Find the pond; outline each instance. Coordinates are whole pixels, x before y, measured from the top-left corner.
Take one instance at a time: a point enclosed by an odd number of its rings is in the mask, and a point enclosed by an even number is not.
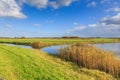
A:
[[[59,50],[60,49],[66,47],[68,45],[59,45],[55,46],[52,46],[41,48],[42,51],[52,54],[57,54]],[[4,45],[15,46],[23,48],[25,48],[34,49],[30,46],[22,45],[12,44],[6,44]]]
[[[120,56],[120,43],[103,43],[105,44],[101,43],[103,44],[95,44],[95,46],[101,49],[104,49],[105,50],[114,52],[116,55]]]
[[[58,53],[60,49],[68,46],[69,45],[60,45],[58,46],[53,46],[42,48],[41,50],[48,53],[53,54],[58,54]]]
[[[120,43],[103,43],[105,44],[101,43],[103,44],[94,44],[94,46],[96,46],[98,48],[109,51],[113,52],[117,55],[120,56]],[[61,47],[66,47],[68,45],[60,45],[58,46],[53,46],[47,47],[40,49],[43,50],[45,52],[53,54],[59,53],[58,52]]]
[[[103,43],[105,44],[101,43],[103,44],[95,44],[93,45],[101,49],[111,51],[118,55],[119,57],[120,55],[120,43]],[[42,48],[41,50],[48,53],[53,54],[57,54],[59,50],[60,49],[69,45],[56,45],[58,46],[53,46]],[[32,47],[30,46],[21,45],[9,44],[5,44],[11,46],[16,46],[24,48],[28,48],[32,49]]]

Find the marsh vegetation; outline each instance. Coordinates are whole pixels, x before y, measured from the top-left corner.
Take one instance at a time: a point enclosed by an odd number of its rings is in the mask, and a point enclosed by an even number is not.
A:
[[[81,44],[75,43],[77,44],[74,44],[65,48],[63,48],[60,50],[59,57],[65,60],[74,62],[75,63],[80,67],[84,67],[89,69],[93,69],[103,71],[112,75],[116,77],[120,77],[120,59],[114,54],[110,52],[102,50],[90,45],[86,44]]]

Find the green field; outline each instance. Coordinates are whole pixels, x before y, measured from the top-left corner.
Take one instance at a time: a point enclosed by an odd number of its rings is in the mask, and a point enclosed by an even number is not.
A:
[[[118,38],[87,38],[73,39],[69,39],[55,38],[29,38],[23,39],[17,38],[19,39],[11,38],[6,39],[4,38],[0,38],[0,43],[12,43],[19,44],[28,45],[32,42],[40,42],[38,41],[49,43],[57,44],[61,44],[66,43],[64,44],[69,43],[81,42],[82,44],[82,42],[89,43],[107,43],[120,42],[120,39]]]
[[[89,70],[84,68],[80,68],[74,63],[70,62],[66,62],[52,55],[46,53],[42,51],[33,49],[27,49],[16,47],[7,46],[3,44],[0,44],[0,78],[4,80],[116,80],[110,75],[106,74],[106,73],[95,70]],[[40,41],[48,43],[62,44],[65,43],[83,42],[93,43],[114,42],[119,42],[119,40],[117,39],[0,39],[0,42],[3,43],[7,43],[22,44],[26,45],[25,44],[29,45],[32,42],[36,42]]]

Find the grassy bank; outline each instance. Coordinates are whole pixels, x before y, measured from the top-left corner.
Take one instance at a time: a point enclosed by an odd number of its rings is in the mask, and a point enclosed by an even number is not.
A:
[[[59,59],[52,56],[41,51],[28,49],[25,49],[17,47],[12,47],[0,44],[0,78],[4,79],[5,80],[115,80],[114,78],[107,74],[106,73],[95,70],[90,70],[82,68],[78,68],[75,64],[69,62],[65,62]]]
[[[112,75],[116,77],[120,77],[120,59],[114,54],[110,52],[102,50],[90,45],[86,44],[80,44],[76,43],[78,44],[74,44],[60,50],[59,57],[65,60],[74,62],[80,67],[84,67],[89,69],[93,69],[103,71]]]

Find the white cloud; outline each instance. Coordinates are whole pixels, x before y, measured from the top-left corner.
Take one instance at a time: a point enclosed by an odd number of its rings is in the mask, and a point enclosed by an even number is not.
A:
[[[38,8],[46,8],[48,4],[48,0],[20,0],[19,3],[20,5],[24,3],[25,3]]]
[[[73,2],[77,0],[55,0],[57,1],[53,1],[49,2],[50,6],[51,6],[56,9],[62,6],[68,6]]]
[[[86,26],[84,26],[76,27],[70,30],[68,30],[70,36],[71,35],[78,35],[76,36],[87,37],[85,36],[90,37],[120,37],[120,13],[119,13],[115,15],[110,17],[105,17],[103,18],[98,22],[94,24],[90,24]]]
[[[7,24],[3,27],[7,28],[11,28],[12,26],[13,25]]]
[[[21,12],[22,8],[21,9],[22,4],[27,4],[40,9],[43,8],[50,7],[50,6],[56,9],[57,8],[64,6],[68,6],[73,2],[78,0],[57,0],[53,1],[47,0],[17,0],[17,3],[16,0],[0,0],[0,17],[11,17],[18,18],[22,19],[27,17]]]
[[[86,28],[85,26],[78,26],[80,27],[76,27],[73,29],[78,30],[82,30]]]
[[[49,6],[54,8],[55,9],[56,9],[63,6],[68,6],[73,2],[78,0],[52,0],[54,1],[46,0],[19,0],[18,3],[19,1],[19,5],[21,5],[25,3],[38,8],[40,9],[41,8],[45,8]]]
[[[102,23],[105,23],[109,25],[110,24],[120,25],[120,13],[119,13],[116,15],[111,17],[107,17],[101,20]]]
[[[115,7],[113,8],[111,8],[104,11],[106,12],[120,12],[120,8],[119,7]]]
[[[75,25],[79,25],[79,23],[77,22],[72,23]]]
[[[101,2],[99,3],[103,4],[109,1],[110,0],[101,0]]]
[[[15,1],[16,0],[0,0],[0,16],[3,17],[8,17],[21,18],[22,19],[27,17],[22,13],[21,14],[21,9]]]
[[[42,26],[40,25],[42,24],[36,23],[34,24],[33,25],[33,26],[38,27]]]
[[[96,24],[89,24],[88,27],[98,27],[98,25]]]
[[[94,24],[94,25],[98,27],[102,27],[108,29],[120,29],[120,13],[119,13],[115,15],[110,17],[105,17],[101,19],[98,23]]]
[[[98,2],[93,1],[86,6],[91,7],[96,7],[97,3]]]
[[[84,26],[80,25],[82,26],[76,26],[72,29],[68,30],[67,33],[71,33],[75,31],[81,31],[87,28],[88,27]]]

